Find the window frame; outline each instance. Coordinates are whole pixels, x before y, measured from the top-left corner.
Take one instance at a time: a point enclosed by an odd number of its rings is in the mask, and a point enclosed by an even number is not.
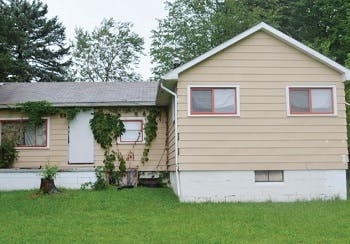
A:
[[[20,145],[15,147],[15,148],[20,150],[25,149],[49,149],[50,147],[50,132],[49,134],[50,128],[50,118],[48,117],[42,117],[42,119],[46,121],[46,145],[44,146],[32,146]],[[2,124],[3,122],[7,123],[5,122],[25,121],[28,121],[28,118],[26,117],[22,117],[24,118],[0,118],[0,141],[1,143]]]
[[[255,170],[254,173],[254,182],[257,183],[284,183],[285,181],[284,170]],[[270,172],[274,172],[275,171],[280,171],[282,174],[282,179],[279,181],[273,181],[269,180],[270,176],[269,177],[270,173]],[[257,181],[256,178],[256,172],[260,172],[258,171],[267,172],[267,179],[268,177],[267,181]]]
[[[337,116],[337,100],[336,89],[336,85],[290,85],[286,87],[286,100],[287,116],[291,117],[298,116]],[[314,89],[331,89],[332,100],[332,112],[312,112],[312,101],[311,90]],[[292,112],[291,109],[291,105],[290,103],[291,99],[291,95],[290,90],[294,90],[292,89],[297,89],[295,90],[302,89],[308,89],[309,93],[309,97],[310,111],[308,112]]]
[[[210,116],[215,117],[215,116],[232,117],[239,117],[240,115],[240,89],[239,85],[234,85],[230,84],[232,85],[189,85],[187,88],[187,104],[188,116],[191,117],[206,117]],[[194,112],[192,110],[192,90],[202,90],[200,89],[206,90],[225,89],[235,89],[235,111],[234,113],[230,112]],[[214,92],[212,92],[212,104],[214,105]],[[214,109],[213,105],[212,111]]]
[[[123,137],[121,136],[117,138],[117,143],[120,144],[145,144],[145,130],[144,132],[145,118],[143,117],[121,117],[120,120],[124,123],[125,121],[130,122],[141,122],[141,126],[142,132],[141,137],[142,135],[142,141],[123,141],[121,138]]]

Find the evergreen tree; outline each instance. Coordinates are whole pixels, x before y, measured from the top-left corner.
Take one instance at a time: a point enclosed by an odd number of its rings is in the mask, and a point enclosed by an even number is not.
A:
[[[58,22],[57,17],[50,19],[46,17],[47,11],[47,5],[39,1],[13,0],[4,1],[0,0],[0,77],[1,81],[11,82],[52,81],[64,81],[67,73],[67,69],[70,64],[70,60],[66,56],[69,52],[69,47],[65,47],[65,28],[62,24]]]

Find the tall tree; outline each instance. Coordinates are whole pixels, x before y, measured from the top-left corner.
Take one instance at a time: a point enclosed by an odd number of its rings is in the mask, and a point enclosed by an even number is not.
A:
[[[129,23],[117,22],[112,19],[105,20],[102,21],[100,26],[96,28],[90,33],[80,28],[76,30],[76,40],[74,44],[73,57],[74,66],[73,67],[73,72],[77,80],[82,81],[89,81],[93,82],[98,81],[102,81],[106,82],[119,80],[124,81],[129,81],[140,80],[141,76],[135,72],[134,68],[139,62],[140,55],[142,55],[144,40],[137,34],[131,30],[133,24]]]
[[[262,21],[266,22],[277,28],[281,29],[288,34],[300,41],[305,43],[342,64],[347,60],[350,64],[350,4],[348,0],[222,0],[177,0],[173,2],[167,1],[168,14],[165,19],[159,20],[157,29],[152,31],[152,37],[151,54],[154,66],[153,73],[157,80],[166,72],[172,69],[172,60],[179,59],[184,63],[198,56],[252,26]]]
[[[69,48],[65,44],[65,27],[58,21],[57,16],[49,20],[46,16],[48,11],[47,6],[40,1],[14,0],[0,0],[0,77],[1,81],[13,82],[49,81],[64,81],[67,73],[67,69],[70,64],[70,60],[66,56],[69,52]]]

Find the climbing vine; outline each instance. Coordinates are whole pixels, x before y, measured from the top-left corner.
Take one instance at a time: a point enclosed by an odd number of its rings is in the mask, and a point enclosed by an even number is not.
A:
[[[122,135],[125,131],[124,125],[120,118],[120,114],[114,114],[108,113],[101,111],[97,111],[93,113],[93,117],[90,121],[90,126],[93,133],[95,139],[100,145],[103,150],[104,148],[104,161],[103,159],[105,173],[108,180],[108,183],[115,184],[118,179],[124,174],[126,170],[124,157],[122,155],[119,151],[117,152],[111,150],[112,144],[114,140]],[[119,172],[115,171],[115,163],[118,158],[119,164]]]
[[[16,110],[27,115],[28,117],[28,122],[31,127],[34,127],[39,126],[43,124],[43,122],[42,118],[58,114],[64,115],[67,119],[68,121],[72,121],[80,111],[88,110],[90,108],[68,107],[54,107],[50,102],[46,101],[30,101],[28,102],[22,103],[18,103],[16,106]]]
[[[160,114],[160,112],[159,108],[155,108],[157,107],[151,109],[146,117],[146,122],[144,127],[145,133],[145,146],[141,160],[142,164],[143,164],[148,161],[149,161],[149,156],[148,158],[150,148],[153,140],[156,138],[157,134],[158,126],[157,119]]]

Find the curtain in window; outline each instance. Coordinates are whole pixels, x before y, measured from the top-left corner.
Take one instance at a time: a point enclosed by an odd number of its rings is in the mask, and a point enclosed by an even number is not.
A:
[[[309,93],[308,89],[303,89],[305,90],[290,90],[290,106],[291,112],[308,112],[310,111],[309,100]]]
[[[31,146],[35,146],[35,128],[30,127],[28,126],[25,131],[24,134],[24,144],[22,145]]]
[[[46,128],[46,124],[44,124],[42,125],[38,127],[37,126],[36,133],[36,146],[46,146],[46,133],[47,135]]]
[[[235,89],[214,89],[214,99],[215,109],[214,107],[215,112],[220,113],[234,113],[235,111]]]
[[[192,111],[195,112],[211,112],[212,110],[212,91],[210,90],[192,90]]]
[[[332,90],[330,89],[313,89],[311,90],[312,104],[312,111],[315,112],[321,112],[328,113],[332,112]]]

